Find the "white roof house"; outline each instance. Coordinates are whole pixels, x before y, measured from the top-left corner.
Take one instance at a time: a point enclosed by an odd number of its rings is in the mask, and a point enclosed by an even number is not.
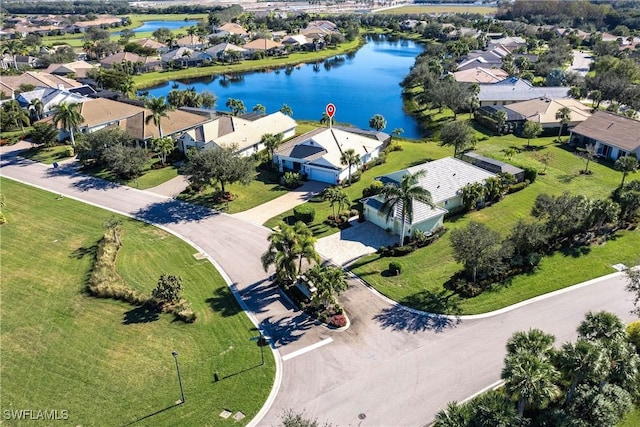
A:
[[[45,87],[39,87],[31,91],[19,93],[16,97],[16,99],[22,107],[32,109],[31,102],[35,99],[41,99],[43,106],[43,116],[47,116],[53,108],[63,102],[72,103],[81,103],[92,100],[91,99],[78,94],[72,93],[63,89],[57,89]]]
[[[261,141],[264,134],[283,134],[283,140],[294,136],[297,124],[294,119],[278,111],[268,115],[251,113],[240,117],[232,116],[220,116],[184,133],[178,140],[178,147],[185,152],[190,148],[208,149],[216,147],[224,147],[237,146],[237,152],[243,155],[251,155],[265,148]]]
[[[274,154],[274,161],[282,172],[289,170],[299,172],[312,180],[335,184],[348,178],[350,168],[340,162],[341,156],[346,150],[353,149],[356,154],[360,156],[361,162],[365,164],[378,157],[380,151],[390,139],[389,135],[382,132],[368,131],[357,129],[332,127],[334,128],[319,128],[290,140],[279,147]],[[351,165],[351,174],[358,169],[357,165]]]
[[[447,157],[398,171],[377,178],[385,184],[398,185],[407,173],[413,174],[424,169],[427,174],[418,181],[418,185],[428,190],[436,207],[433,208],[419,201],[413,201],[413,219],[411,223],[407,222],[405,229],[406,235],[411,236],[415,230],[419,229],[427,233],[432,231],[443,223],[444,215],[450,210],[462,205],[461,189],[467,185],[474,183],[484,183],[487,178],[496,176],[485,170],[453,157]],[[391,229],[395,234],[400,234],[402,229],[402,203],[398,204],[387,221],[387,214],[380,211],[385,200],[380,196],[375,196],[363,200],[365,218],[384,229]]]

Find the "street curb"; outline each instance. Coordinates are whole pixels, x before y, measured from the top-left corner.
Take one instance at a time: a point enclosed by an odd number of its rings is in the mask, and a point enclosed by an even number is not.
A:
[[[74,196],[52,191],[39,185],[35,185],[15,178],[3,176],[3,178],[17,182],[54,194],[60,194],[70,199],[118,214],[142,222],[152,225],[176,237],[190,245],[198,252],[204,254],[206,259],[210,262],[219,273],[233,294],[236,300],[252,323],[259,329],[259,324],[253,313],[249,309],[230,278],[221,266],[205,251],[196,244],[187,238],[163,226],[150,221],[138,218],[130,214],[106,207],[93,202],[86,201]],[[274,402],[282,383],[282,362],[280,353],[270,344],[269,346],[274,357],[276,368],[274,383],[270,393],[262,407],[256,415],[246,426],[257,426],[262,419],[270,409]],[[171,199],[172,198],[152,193],[161,198]],[[136,190],[139,191],[147,191],[143,190]]]

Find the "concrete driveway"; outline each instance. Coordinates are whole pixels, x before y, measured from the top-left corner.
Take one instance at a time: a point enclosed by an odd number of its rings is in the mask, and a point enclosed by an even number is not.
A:
[[[329,184],[313,181],[308,181],[298,188],[282,196],[253,208],[243,212],[232,214],[233,217],[259,225],[263,224],[268,220],[280,214],[288,211],[299,205],[304,203],[310,199],[315,195],[323,191]]]
[[[399,242],[399,236],[388,233],[379,227],[367,221],[360,223],[355,218],[350,221],[351,227],[345,229],[338,233],[319,239],[316,244],[316,249],[320,255],[337,265],[344,266],[363,256],[376,252],[380,246],[389,246]]]

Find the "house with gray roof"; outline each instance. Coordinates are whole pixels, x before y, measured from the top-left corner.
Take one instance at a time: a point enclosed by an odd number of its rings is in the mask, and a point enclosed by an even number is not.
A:
[[[377,157],[383,148],[390,140],[390,135],[380,132],[360,131],[356,129],[339,127],[318,128],[290,140],[281,145],[274,153],[274,162],[278,165],[280,172],[295,171],[307,176],[311,180],[334,184],[341,182],[348,178],[351,169],[352,174],[359,169],[357,165],[348,166],[341,163],[340,159],[344,152],[351,149],[360,157],[362,164],[366,164]]]
[[[518,102],[530,100],[536,98],[546,98],[551,99],[568,98],[569,87],[542,87],[534,86],[528,81],[515,77],[511,77],[502,81],[491,84],[479,84],[480,88],[478,98],[481,107],[489,105],[506,105]]]
[[[621,157],[628,155],[634,155],[640,159],[640,121],[623,116],[601,111],[597,111],[590,117],[572,129],[570,138],[571,144],[578,145],[587,145],[594,144],[598,155],[611,160],[616,160]]]
[[[71,103],[80,103],[91,100],[79,94],[73,93],[68,90],[43,87],[39,87],[31,91],[19,93],[16,98],[22,108],[28,109],[32,118],[38,120],[49,115],[54,108],[62,102]],[[43,110],[42,117],[37,117],[37,113],[31,103],[36,99],[40,99],[43,105]]]
[[[430,192],[435,207],[433,208],[419,201],[413,201],[413,219],[410,223],[406,221],[405,236],[412,236],[417,229],[429,234],[443,224],[444,216],[452,209],[462,206],[461,189],[469,184],[478,183],[484,184],[487,179],[496,175],[464,161],[451,157],[447,157],[408,168],[376,178],[385,184],[399,185],[403,177],[408,173],[413,174],[422,170],[426,171],[426,175],[419,180],[418,184]],[[402,233],[402,204],[398,203],[389,216],[381,210],[384,200],[380,195],[362,199],[364,210],[364,215],[367,220],[382,228],[399,235]]]

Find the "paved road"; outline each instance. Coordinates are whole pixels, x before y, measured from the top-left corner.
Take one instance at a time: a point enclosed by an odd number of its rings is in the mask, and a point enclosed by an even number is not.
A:
[[[571,71],[576,73],[582,76],[586,76],[586,75],[590,69],[590,66],[593,61],[591,54],[585,53],[581,51],[575,50],[573,52],[573,57],[571,65],[568,67],[567,71]]]
[[[282,410],[291,408],[335,425],[404,426],[422,425],[431,421],[436,412],[452,400],[461,400],[498,380],[504,354],[504,343],[514,331],[538,327],[555,334],[559,343],[575,338],[575,328],[587,311],[605,309],[615,312],[625,320],[630,320],[631,298],[624,290],[624,282],[619,275],[506,313],[484,319],[464,320],[416,314],[393,305],[355,280],[342,300],[352,322],[348,331],[334,331],[312,324],[307,318],[292,310],[266,279],[258,259],[267,246],[267,229],[229,216],[169,199],[152,193],[119,186],[76,174],[72,165],[64,165],[57,170],[5,154],[0,161],[2,175],[35,185],[158,224],[189,239],[217,261],[226,273],[251,313],[272,338],[272,344],[282,357],[281,386],[273,404],[264,417],[254,422],[266,426],[277,425]]]

